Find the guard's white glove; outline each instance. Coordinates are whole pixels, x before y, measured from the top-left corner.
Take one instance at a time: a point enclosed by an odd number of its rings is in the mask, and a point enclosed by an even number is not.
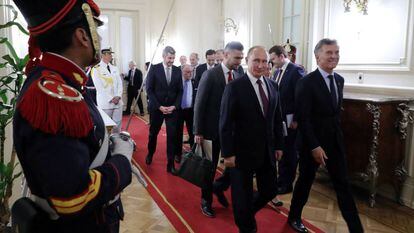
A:
[[[135,142],[129,137],[129,133],[127,136],[124,132],[119,133],[121,134],[115,133],[117,134],[112,134],[110,137],[111,146],[110,146],[112,154],[119,154],[125,156],[130,162],[131,160],[135,145]]]

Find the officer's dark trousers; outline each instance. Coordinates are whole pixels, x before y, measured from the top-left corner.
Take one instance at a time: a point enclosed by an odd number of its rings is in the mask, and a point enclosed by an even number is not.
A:
[[[297,130],[288,129],[288,136],[285,137],[285,145],[282,158],[278,164],[278,170],[279,174],[278,179],[278,187],[288,187],[292,186],[294,180],[296,175],[296,171],[298,160],[298,155],[297,150],[295,145],[296,139]]]
[[[257,227],[255,218],[255,214],[269,202],[277,193],[277,186],[276,167],[266,160],[261,167],[256,169],[227,168],[229,171],[231,179],[231,189],[232,203],[235,222],[239,229],[239,233],[247,233],[256,232]],[[255,193],[253,190],[253,174],[256,174],[257,190]]]
[[[324,152],[327,154],[328,160],[325,160],[327,169],[337,195],[338,205],[351,233],[358,233],[363,232],[363,230],[355,203],[350,190],[346,169],[346,162],[344,156],[336,147]],[[289,219],[300,219],[303,208],[307,201],[311,187],[315,177],[316,172],[319,166],[313,158],[310,151],[300,151],[299,167],[300,173],[294,189],[290,208]]]
[[[157,139],[158,134],[161,128],[164,119],[166,124],[167,140],[167,155],[168,163],[173,162],[174,156],[176,136],[177,114],[177,110],[173,111],[173,113],[165,115],[159,110],[155,110],[150,113],[150,126],[149,133],[148,152],[151,156],[155,153],[156,149]]]

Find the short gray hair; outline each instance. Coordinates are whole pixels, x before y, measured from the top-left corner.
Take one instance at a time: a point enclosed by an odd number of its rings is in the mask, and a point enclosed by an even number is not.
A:
[[[321,39],[316,45],[314,49],[314,55],[316,56],[319,52],[323,45],[337,45],[337,41],[335,39],[323,38],[325,39]]]
[[[191,71],[192,69],[191,65],[187,64],[184,64],[181,68],[183,71],[184,69],[189,67]]]
[[[243,51],[244,49],[243,45],[239,42],[237,41],[234,41],[227,43],[224,49],[226,51],[234,50]]]
[[[128,63],[134,66],[136,66],[136,62],[132,60]]]
[[[162,55],[165,56],[167,56],[167,54],[175,55],[176,52],[173,47],[169,46],[166,46],[163,51]]]
[[[190,54],[190,58],[193,54],[195,56],[197,60],[199,60],[199,56],[198,53],[194,52]]]

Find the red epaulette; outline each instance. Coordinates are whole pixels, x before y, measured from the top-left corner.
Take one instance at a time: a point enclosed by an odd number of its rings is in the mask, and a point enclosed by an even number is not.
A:
[[[90,131],[93,127],[92,121],[87,104],[83,98],[82,94],[74,88],[68,85],[58,73],[47,70],[43,70],[40,78],[33,82],[23,96],[17,106],[18,109],[24,119],[27,120],[32,127],[46,133],[55,134],[61,133],[66,136],[78,138],[87,136]]]

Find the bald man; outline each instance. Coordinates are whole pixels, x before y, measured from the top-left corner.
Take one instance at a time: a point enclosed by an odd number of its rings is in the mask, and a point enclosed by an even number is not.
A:
[[[282,142],[283,138],[282,129],[282,122],[280,110],[280,103],[277,91],[277,84],[269,79],[264,78],[263,75],[268,67],[268,56],[264,47],[256,46],[249,49],[246,59],[248,70],[245,75],[233,81],[226,86],[222,99],[221,105],[219,127],[220,143],[224,164],[230,173],[232,190],[231,189],[234,218],[240,233],[246,233],[257,232],[257,226],[255,218],[255,214],[269,202],[277,193],[276,161],[282,157]],[[253,174],[256,174],[257,191],[253,190]]]

